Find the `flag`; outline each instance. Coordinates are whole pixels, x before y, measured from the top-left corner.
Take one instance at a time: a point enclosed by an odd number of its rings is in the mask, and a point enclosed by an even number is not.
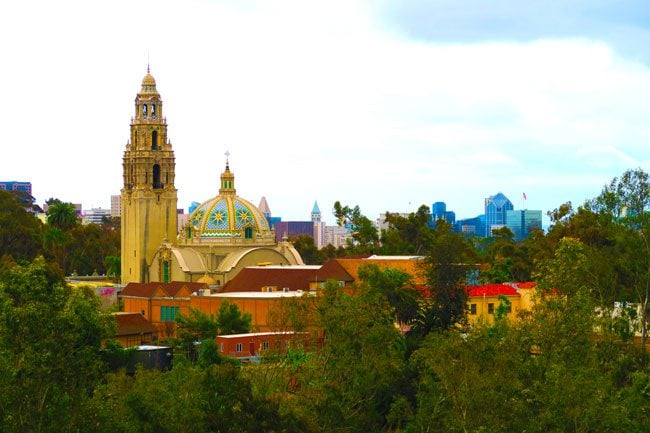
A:
[[[527,198],[525,192],[523,194],[523,199],[526,200],[527,200]]]

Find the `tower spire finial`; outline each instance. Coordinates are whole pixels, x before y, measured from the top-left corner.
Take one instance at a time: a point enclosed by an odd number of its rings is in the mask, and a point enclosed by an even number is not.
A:
[[[150,53],[148,48],[147,51],[147,74],[150,74]]]
[[[226,160],[226,170],[229,170],[229,158],[230,152],[228,151],[225,152]]]

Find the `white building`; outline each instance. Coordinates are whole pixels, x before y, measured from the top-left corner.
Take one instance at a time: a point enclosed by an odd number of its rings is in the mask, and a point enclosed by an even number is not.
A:
[[[89,223],[97,224],[101,224],[104,217],[110,218],[112,214],[111,210],[107,209],[103,209],[101,208],[92,208],[85,212],[82,220],[83,224],[91,224]]]
[[[121,195],[111,195],[111,206],[110,215],[113,217],[120,217],[121,215]]]

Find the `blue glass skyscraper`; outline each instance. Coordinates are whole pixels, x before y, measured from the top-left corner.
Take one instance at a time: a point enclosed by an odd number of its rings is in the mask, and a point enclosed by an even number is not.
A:
[[[485,199],[485,237],[492,237],[492,230],[506,225],[506,211],[515,209],[512,203],[504,194],[500,192]]]

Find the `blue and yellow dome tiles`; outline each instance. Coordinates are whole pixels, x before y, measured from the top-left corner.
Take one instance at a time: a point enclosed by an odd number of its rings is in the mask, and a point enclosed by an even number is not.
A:
[[[226,170],[221,177],[221,187],[219,195],[201,204],[191,215],[189,220],[194,237],[207,238],[260,238],[270,233],[270,228],[266,219],[260,210],[248,201],[237,196],[234,186],[234,176],[230,171],[227,163]]]

